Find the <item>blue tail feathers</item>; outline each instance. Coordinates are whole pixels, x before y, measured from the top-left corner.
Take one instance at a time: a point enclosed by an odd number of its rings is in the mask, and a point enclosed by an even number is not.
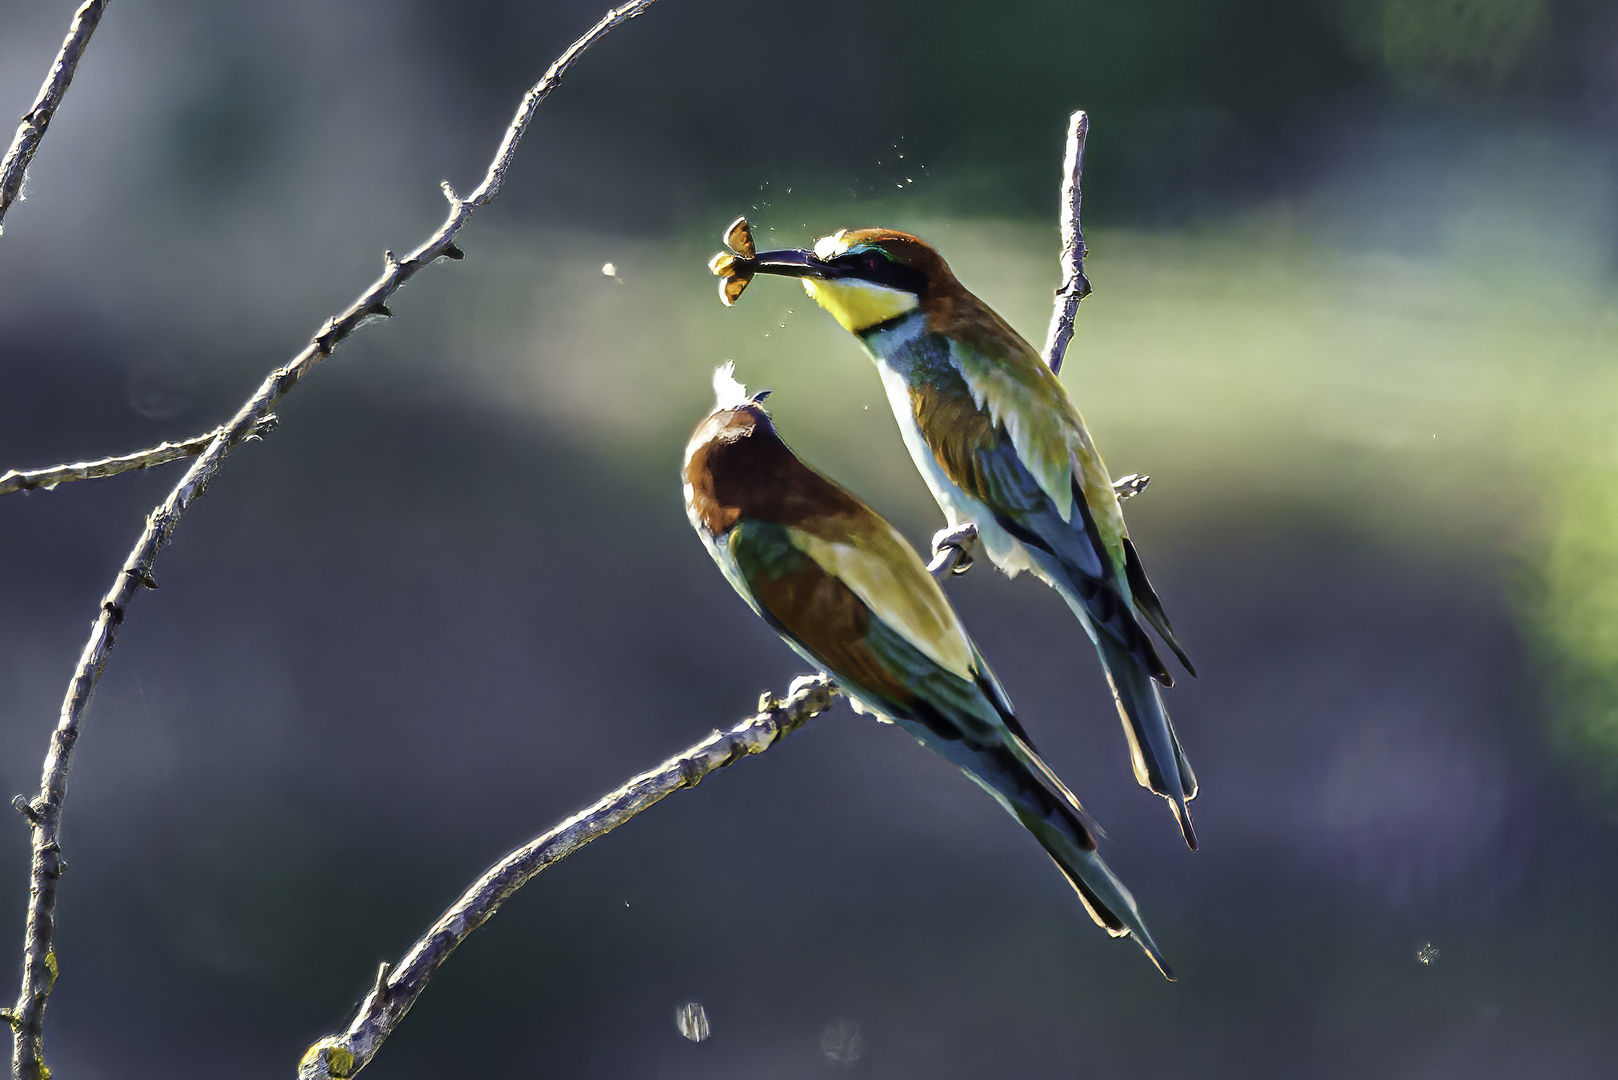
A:
[[[1129,745],[1137,782],[1167,800],[1182,830],[1187,844],[1194,851],[1198,846],[1187,803],[1196,795],[1197,785],[1166,711],[1158,684],[1136,663],[1128,648],[1103,632],[1097,636],[1096,645],[1110,682]]]

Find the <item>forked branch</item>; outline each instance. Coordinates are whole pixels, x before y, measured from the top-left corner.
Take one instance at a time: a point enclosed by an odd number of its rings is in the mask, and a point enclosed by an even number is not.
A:
[[[407,1013],[435,973],[462,941],[492,916],[502,903],[538,873],[632,818],[675,791],[698,784],[708,773],[765,750],[832,705],[837,689],[824,674],[795,679],[786,700],[762,699],[759,713],[726,732],[713,735],[629,782],[493,864],[420,938],[395,968],[383,963],[354,1020],[344,1032],[319,1039],[306,1052],[298,1068],[299,1080],[345,1080],[362,1070]]]
[[[10,147],[0,165],[0,223],[22,190],[27,170],[42,139],[75,74],[77,65],[110,0],[87,0],[75,13],[61,48],[49,70],[33,105],[23,116]]]
[[[74,748],[91,694],[103,671],[118,628],[139,588],[153,585],[152,566],[192,502],[201,496],[232,450],[254,435],[277,403],[367,318],[392,315],[385,303],[414,274],[440,257],[462,258],[454,240],[474,211],[495,197],[537,106],[549,95],[578,57],[609,31],[645,12],[656,0],[633,0],[613,9],[565,51],[524,96],[481,185],[465,200],[444,183],[450,213],[437,231],[402,260],[385,252],[383,274],[344,311],[326,322],[297,357],[268,376],[230,422],[221,428],[168,496],[152,513],[103,602],[68,688],[44,764],[40,792],[34,800],[20,802],[34,830],[22,980],[17,1001],[8,1018],[14,1034],[13,1071],[18,1080],[41,1080],[48,1075],[43,1056],[43,1016],[59,968],[53,946],[58,882],[64,865],[58,841],[61,811]]]

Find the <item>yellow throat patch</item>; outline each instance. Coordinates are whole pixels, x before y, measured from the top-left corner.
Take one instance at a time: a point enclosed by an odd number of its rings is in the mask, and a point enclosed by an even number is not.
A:
[[[851,279],[833,280],[802,278],[806,293],[830,313],[848,331],[857,333],[911,311],[919,305],[919,298],[912,293]]]

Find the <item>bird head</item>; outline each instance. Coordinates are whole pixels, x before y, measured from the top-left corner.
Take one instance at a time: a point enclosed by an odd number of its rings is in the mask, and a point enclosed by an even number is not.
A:
[[[722,534],[744,514],[746,508],[773,487],[769,480],[793,457],[782,441],[762,403],[771,391],[765,390],[749,395],[744,385],[735,378],[733,363],[727,362],[714,372],[715,409],[699,423],[687,445],[683,469],[684,490],[691,520],[714,535]]]
[[[812,250],[792,249],[758,253],[754,258],[729,259],[723,262],[723,272],[763,273],[800,278],[807,293],[849,331],[863,336],[906,316],[934,298],[961,288],[938,251],[915,236],[894,230],[873,228],[841,231],[818,239]],[[715,259],[714,273],[721,273],[720,260]]]
[[[774,428],[769,415],[762,403],[772,393],[768,389],[749,394],[747,388],[735,377],[733,361],[727,361],[713,372],[713,386],[716,398],[714,409],[698,427],[692,438],[688,451],[702,442],[720,441],[729,443],[750,436],[754,429],[763,426],[774,436]]]

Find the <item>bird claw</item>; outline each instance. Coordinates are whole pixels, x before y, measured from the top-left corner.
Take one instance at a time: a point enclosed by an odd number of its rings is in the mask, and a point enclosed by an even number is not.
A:
[[[978,530],[974,523],[968,522],[955,528],[941,530],[933,537],[934,557],[928,566],[928,571],[937,577],[947,569],[952,575],[964,574],[975,563],[969,547],[978,539]]]
[[[1132,497],[1143,491],[1151,481],[1151,477],[1146,474],[1139,474],[1131,473],[1119,478],[1113,482],[1113,488],[1116,498],[1121,501]]]

